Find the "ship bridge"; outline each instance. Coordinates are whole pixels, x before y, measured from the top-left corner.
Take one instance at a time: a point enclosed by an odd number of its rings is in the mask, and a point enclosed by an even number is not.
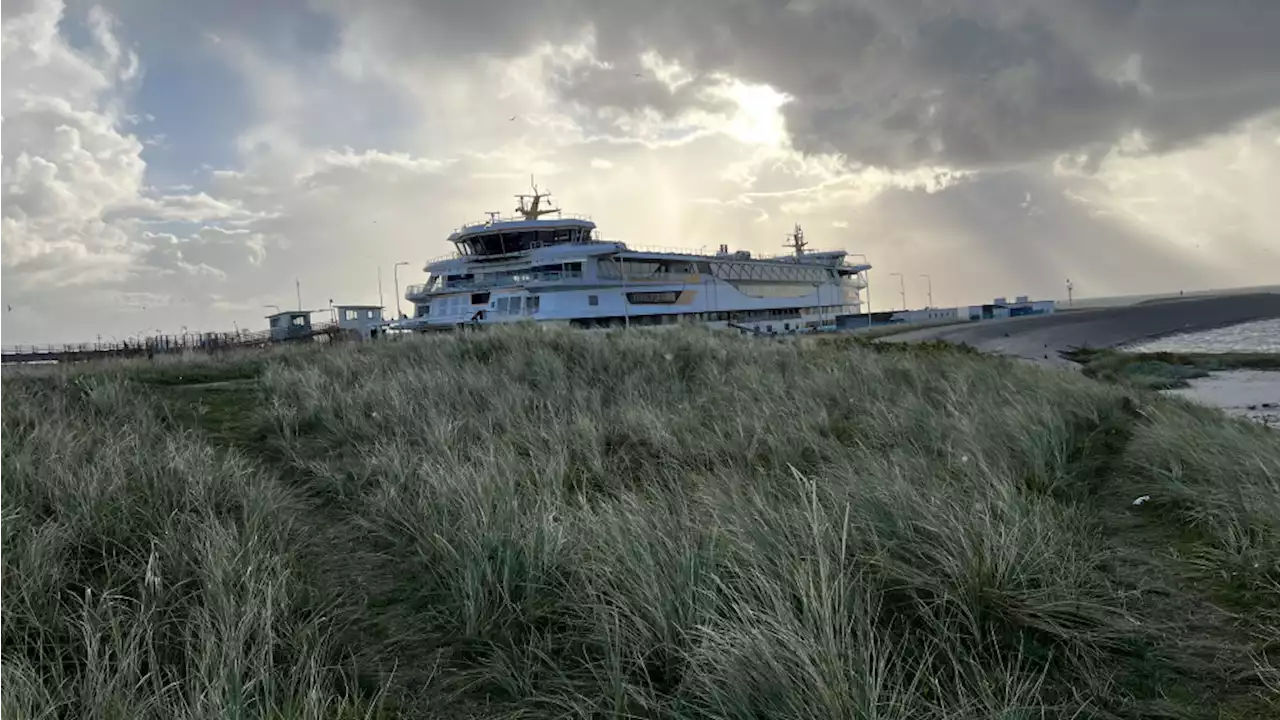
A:
[[[593,241],[596,225],[588,218],[581,216],[564,216],[558,208],[542,205],[542,200],[550,198],[550,193],[539,193],[535,183],[532,194],[517,194],[518,204],[515,217],[502,217],[496,212],[490,212],[488,221],[465,226],[452,233],[448,239],[455,244],[461,256],[491,256],[530,251],[538,248],[566,244],[574,244]],[[556,215],[556,218],[543,219],[544,215]]]

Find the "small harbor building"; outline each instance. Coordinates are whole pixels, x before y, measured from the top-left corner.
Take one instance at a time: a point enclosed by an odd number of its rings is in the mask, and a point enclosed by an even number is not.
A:
[[[337,326],[342,330],[358,335],[361,340],[368,340],[375,336],[386,323],[383,307],[372,305],[334,305]]]

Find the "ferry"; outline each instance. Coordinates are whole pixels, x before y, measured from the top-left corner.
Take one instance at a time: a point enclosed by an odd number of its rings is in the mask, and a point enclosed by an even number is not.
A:
[[[513,217],[488,212],[488,220],[463,226],[448,236],[457,253],[425,264],[426,282],[408,286],[404,296],[413,306],[413,316],[397,318],[387,326],[391,331],[427,331],[530,321],[540,324],[592,328],[669,325],[691,322],[761,334],[782,334],[834,329],[837,316],[859,313],[870,264],[851,262],[846,251],[810,251],[799,224],[788,237],[789,255],[762,257],[723,245],[713,254],[687,250],[636,247],[602,238],[595,224],[588,217],[565,214],[550,205],[550,193],[516,194],[518,204]]]

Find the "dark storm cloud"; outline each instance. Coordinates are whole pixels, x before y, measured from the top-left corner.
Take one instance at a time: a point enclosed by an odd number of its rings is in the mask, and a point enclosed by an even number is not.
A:
[[[1140,129],[1153,150],[1164,150],[1221,130],[1280,104],[1280,0],[729,0],[698,2],[691,0],[391,1],[322,0],[325,6],[379,36],[381,46],[401,57],[515,56],[541,43],[572,40],[588,27],[595,31],[597,56],[618,69],[557,76],[554,85],[565,100],[590,107],[653,108],[665,113],[706,102],[697,91],[671,92],[629,72],[639,54],[651,48],[700,75],[722,72],[771,85],[795,98],[784,110],[793,141],[804,151],[839,151],[859,161],[902,167],[933,163],[975,166],[1018,162],[1113,143],[1124,133]],[[1125,66],[1140,69],[1140,83],[1120,76]]]

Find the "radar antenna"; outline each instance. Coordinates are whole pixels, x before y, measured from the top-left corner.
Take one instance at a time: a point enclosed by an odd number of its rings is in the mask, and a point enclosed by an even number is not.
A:
[[[535,220],[543,215],[560,212],[560,208],[540,208],[541,199],[550,198],[551,193],[540,193],[531,175],[532,194],[519,194],[515,196],[519,202],[516,212],[523,216],[524,220]]]
[[[787,236],[789,242],[785,244],[785,247],[792,248],[797,257],[803,256],[808,243],[804,238],[804,234],[800,224],[796,223],[794,232]]]

